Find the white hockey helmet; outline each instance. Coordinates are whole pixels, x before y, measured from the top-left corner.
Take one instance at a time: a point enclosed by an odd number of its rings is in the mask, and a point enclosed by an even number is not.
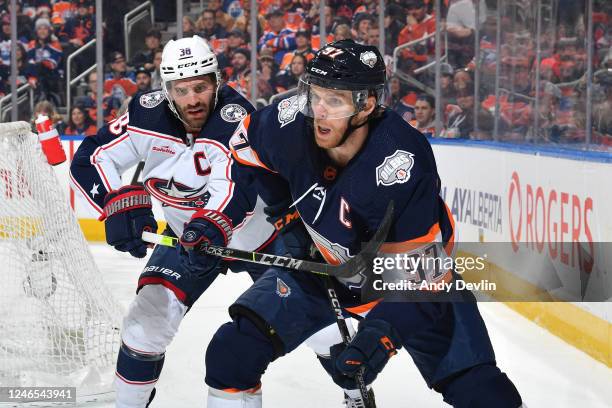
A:
[[[169,92],[168,83],[176,80],[211,74],[215,74],[216,84],[213,109],[217,102],[218,92],[221,82],[221,76],[219,72],[217,59],[209,44],[204,39],[197,35],[176,40],[170,40],[163,49],[160,67],[160,71],[162,82],[162,87],[170,108],[175,115],[183,122],[186,123],[180,116],[176,108]]]

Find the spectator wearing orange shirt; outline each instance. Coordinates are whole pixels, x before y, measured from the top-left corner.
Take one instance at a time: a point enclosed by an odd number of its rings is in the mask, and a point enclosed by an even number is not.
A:
[[[51,23],[60,25],[63,24],[69,19],[75,16],[76,12],[76,7],[75,2],[62,0],[57,0],[53,5],[51,16]]]
[[[249,71],[250,59],[250,50],[243,48],[237,48],[233,53],[231,63],[231,68],[225,72],[228,76],[227,84],[235,89],[240,90],[246,88],[245,77],[246,73]]]
[[[572,61],[575,63],[578,59],[577,38],[573,37],[561,37],[556,45],[556,53],[550,57],[542,59],[541,64],[541,69],[546,73],[552,70],[550,79],[554,82],[559,82],[561,77],[561,69],[562,61]]]
[[[64,135],[85,136],[95,136],[97,132],[96,126],[86,110],[80,106],[74,106],[71,110],[68,125],[64,131]]]
[[[76,12],[66,19],[65,24],[63,24],[62,29],[58,36],[62,42],[68,43],[77,48],[94,38],[95,34],[95,20],[90,12],[91,6],[89,0],[78,0],[76,3]]]
[[[312,47],[311,48],[310,32],[305,30],[300,30],[295,34],[296,48],[293,52],[289,52],[284,55],[280,65],[280,69],[286,69],[290,65],[292,60],[295,55],[301,55],[305,57],[308,62],[314,57],[314,53]]]
[[[426,3],[422,0],[408,0],[405,5],[405,9],[407,14],[406,20],[407,24],[400,32],[398,38],[398,45],[400,45],[424,38],[429,34],[434,33],[436,29],[434,16],[427,14]],[[433,39],[418,43],[411,47],[402,50],[401,56],[400,67],[404,70],[411,71],[427,62],[428,56],[432,54],[434,49],[434,43]]]
[[[129,71],[127,65],[124,55],[120,52],[116,51],[111,54],[110,63],[111,72],[105,76],[104,89],[105,94],[110,94],[115,98],[122,102],[129,96],[132,96],[137,90],[134,73]]]
[[[279,0],[281,12],[282,10],[284,14],[284,18],[285,26],[289,29],[293,31],[298,31],[304,20],[303,15],[304,10],[300,6],[298,3],[291,0]]]
[[[304,20],[302,24],[302,29],[310,30],[312,34],[311,37],[311,45],[314,50],[321,48],[321,43],[322,43],[319,31],[319,16],[320,16],[318,4],[314,4],[310,6],[305,14]],[[327,4],[324,8],[324,14],[327,37],[324,43],[328,43],[334,40],[333,33],[336,27],[335,28],[334,9]],[[308,7],[304,6],[305,10]]]

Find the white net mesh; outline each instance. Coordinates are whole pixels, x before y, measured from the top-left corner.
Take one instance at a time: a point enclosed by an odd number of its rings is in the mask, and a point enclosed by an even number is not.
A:
[[[37,139],[26,122],[0,123],[0,386],[76,386],[78,396],[98,394],[110,391],[113,369],[119,344],[120,318],[123,314],[118,304],[101,280],[100,275],[64,191],[60,186],[51,167],[44,159]]]

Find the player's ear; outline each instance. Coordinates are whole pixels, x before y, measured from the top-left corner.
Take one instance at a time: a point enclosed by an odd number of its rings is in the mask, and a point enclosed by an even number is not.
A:
[[[373,96],[369,96],[363,109],[360,113],[360,116],[368,117],[374,110],[376,107],[376,98]]]

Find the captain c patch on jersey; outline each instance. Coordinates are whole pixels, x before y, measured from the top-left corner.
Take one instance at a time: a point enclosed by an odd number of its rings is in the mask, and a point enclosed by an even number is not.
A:
[[[386,157],[380,165],[376,167],[376,181],[377,185],[389,186],[398,183],[404,183],[408,181],[410,177],[410,171],[414,164],[413,154],[402,150],[397,150],[391,155]]]

